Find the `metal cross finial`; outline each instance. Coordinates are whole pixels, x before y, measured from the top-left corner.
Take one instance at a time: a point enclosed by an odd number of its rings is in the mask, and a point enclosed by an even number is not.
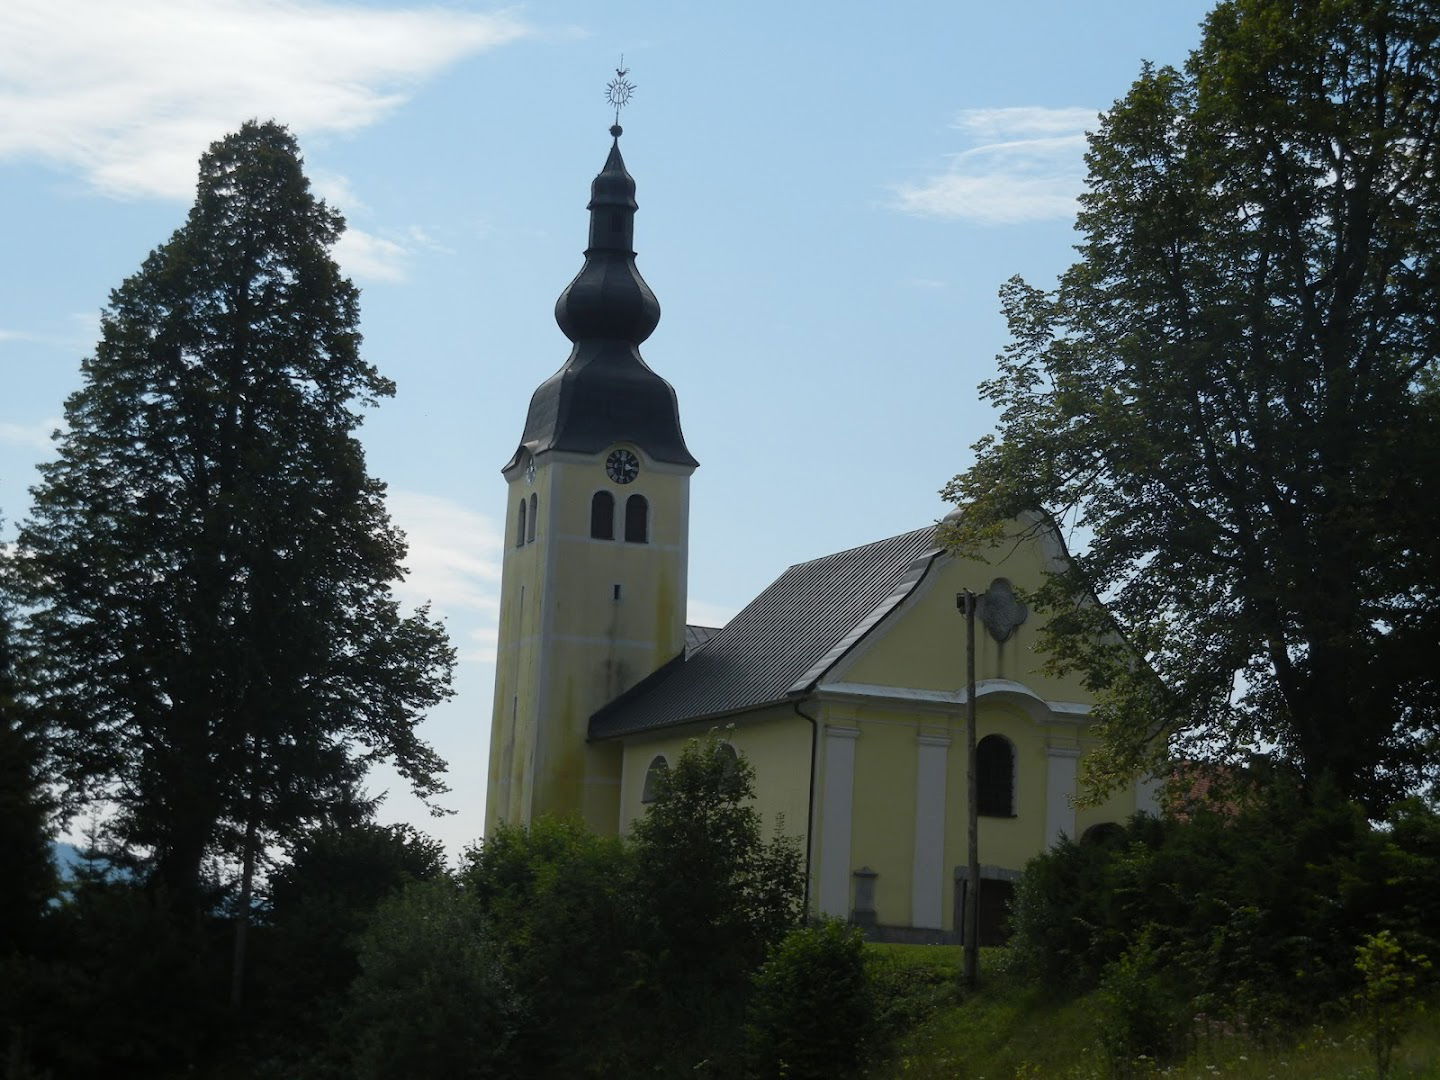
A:
[[[628,80],[629,68],[624,68],[623,53],[620,59],[620,65],[616,69],[616,76],[607,84],[606,93],[606,100],[615,108],[615,126],[619,128],[619,117],[621,109],[627,105],[635,89],[635,85]]]

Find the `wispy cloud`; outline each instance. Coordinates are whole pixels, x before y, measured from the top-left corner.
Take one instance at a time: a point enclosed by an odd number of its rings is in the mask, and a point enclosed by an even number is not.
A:
[[[978,138],[989,139],[1002,139],[1029,136],[1062,135],[1081,133],[1097,125],[1097,110],[1082,107],[1056,108],[1027,106],[962,110],[955,118],[953,126]]]
[[[0,443],[16,445],[49,453],[55,448],[51,438],[52,433],[65,425],[61,418],[47,418],[39,422],[29,424],[0,421]]]
[[[998,225],[1071,217],[1075,211],[1075,200],[1084,185],[1084,129],[1097,125],[1097,111],[1083,108],[1010,107],[961,111],[952,125],[974,140],[986,140],[951,156],[948,170],[915,183],[897,186],[893,207],[914,215]]]
[[[40,160],[81,174],[96,189],[108,195],[186,198],[193,189],[195,160],[210,142],[252,117],[281,119],[301,134],[355,131],[378,121],[401,105],[421,80],[466,57],[509,43],[532,31],[510,12],[481,13],[435,7],[384,10],[358,4],[269,0],[8,0],[0,8],[0,158]]]
[[[404,281],[407,276],[412,250],[410,246],[349,226],[333,249],[333,255],[345,274],[363,281],[389,283]]]
[[[72,313],[66,321],[71,329],[56,333],[49,333],[23,330],[0,328],[0,344],[10,342],[31,345],[38,345],[68,350],[87,349],[93,346],[99,335],[99,316],[93,313]]]
[[[730,621],[739,609],[732,605],[692,599],[688,601],[687,622],[693,625],[721,627]]]
[[[395,522],[408,535],[409,551],[406,563],[410,571],[395,592],[406,603],[432,602],[435,612],[473,621],[477,618],[492,626],[498,616],[503,544],[500,527],[488,517],[447,498],[415,492],[391,490],[386,503]]]

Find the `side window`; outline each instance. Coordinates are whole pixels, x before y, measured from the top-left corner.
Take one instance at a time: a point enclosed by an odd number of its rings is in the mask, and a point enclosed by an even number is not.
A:
[[[519,504],[517,520],[517,527],[515,545],[517,547],[523,546],[525,542],[527,523],[527,505],[526,500],[522,497]]]
[[[590,536],[598,539],[613,540],[615,535],[614,524],[614,498],[610,492],[602,490],[595,493],[592,498]]]
[[[976,760],[978,811],[981,815],[1000,817],[1014,817],[1014,750],[1009,740],[1002,736],[991,734],[980,740],[976,750]]]
[[[715,753],[722,763],[722,772],[727,778],[734,775],[738,767],[738,757],[734,748],[729,743],[721,741],[717,744]]]
[[[529,501],[529,517],[526,534],[526,541],[531,542],[535,540],[538,521],[538,494],[531,493]]]
[[[626,542],[641,543],[648,543],[648,503],[644,496],[636,494],[627,499],[625,509],[625,529],[624,538]]]
[[[650,763],[645,776],[641,799],[642,803],[652,803],[658,799],[660,783],[668,773],[668,763],[664,755],[657,755]]]

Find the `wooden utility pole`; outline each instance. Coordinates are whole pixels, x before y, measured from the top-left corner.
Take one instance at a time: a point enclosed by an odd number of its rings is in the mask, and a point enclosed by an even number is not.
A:
[[[980,868],[978,849],[978,793],[976,771],[976,746],[977,738],[975,652],[975,635],[976,595],[967,589],[957,595],[957,605],[966,615],[966,754],[968,865],[962,929],[964,983],[968,989],[974,989],[978,984],[979,944],[978,940],[979,912]]]

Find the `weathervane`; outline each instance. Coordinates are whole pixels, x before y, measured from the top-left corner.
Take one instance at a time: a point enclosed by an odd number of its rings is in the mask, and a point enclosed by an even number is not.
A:
[[[615,123],[612,129],[612,135],[618,137],[621,133],[619,122],[620,111],[628,104],[635,89],[635,85],[628,80],[629,68],[624,68],[623,53],[620,59],[620,66],[616,68],[616,75],[606,86],[606,101],[615,108]]]

